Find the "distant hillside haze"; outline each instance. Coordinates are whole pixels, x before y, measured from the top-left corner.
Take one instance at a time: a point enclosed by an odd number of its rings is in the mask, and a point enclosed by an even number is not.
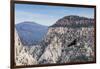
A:
[[[42,40],[42,39],[46,33],[48,28],[47,26],[44,26],[34,22],[25,21],[27,22],[24,22],[16,24],[16,29],[18,32],[20,38],[22,42],[22,44],[26,46],[26,45],[30,46],[33,45]]]

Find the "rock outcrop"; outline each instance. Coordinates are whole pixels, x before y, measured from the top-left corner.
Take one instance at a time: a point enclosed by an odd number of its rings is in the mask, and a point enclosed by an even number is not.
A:
[[[70,15],[72,16],[66,16],[63,18],[57,21],[54,25],[50,26],[47,34],[45,40],[45,44],[46,42],[47,46],[44,53],[43,54],[39,60],[39,61],[41,64],[46,63],[63,63],[78,62],[82,62],[93,61],[94,59],[94,26],[93,28],[94,24],[94,19],[89,19],[84,17],[74,16]]]
[[[66,16],[60,19],[53,25],[50,27],[65,27],[69,28],[69,27],[73,28],[82,27],[89,27],[94,25],[94,19],[83,17],[72,15],[68,16]]]

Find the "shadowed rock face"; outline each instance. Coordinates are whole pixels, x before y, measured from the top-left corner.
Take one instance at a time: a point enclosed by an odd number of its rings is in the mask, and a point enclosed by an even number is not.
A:
[[[36,61],[38,65],[39,64],[44,64],[61,63],[65,63],[80,62],[84,62],[93,61],[94,59],[94,19],[87,18],[83,17],[75,16],[70,15],[72,16],[65,16],[64,18],[60,19],[53,25],[48,28],[48,33],[47,31],[46,35],[41,43],[34,46],[32,46],[29,48],[27,48],[28,51]],[[81,24],[78,26],[76,25]],[[85,21],[86,20],[88,21]]]

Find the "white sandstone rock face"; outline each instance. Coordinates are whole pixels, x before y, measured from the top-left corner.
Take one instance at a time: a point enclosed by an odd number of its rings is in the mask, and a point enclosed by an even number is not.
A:
[[[89,28],[83,27],[79,29],[79,28],[74,29],[74,28],[55,27],[51,27],[51,29],[50,27],[46,36],[48,38],[45,38],[45,42],[49,43],[48,44],[48,45],[45,50],[45,51],[42,56],[41,56],[39,60],[40,64],[53,63],[62,63],[77,62],[84,62],[91,61],[95,58],[93,58],[94,54],[93,56],[94,52],[94,38],[93,31],[94,31],[92,27]],[[70,47],[67,46],[74,40],[76,39],[77,41],[76,45],[74,45]],[[92,39],[92,43],[91,41]]]
[[[60,41],[57,37],[54,37],[51,42],[47,47],[45,50],[45,51],[41,57],[40,56],[39,62],[43,64],[48,63],[55,63],[59,60],[58,59],[61,55],[62,48],[61,47],[62,43]]]
[[[17,33],[14,35],[16,35],[15,40],[16,40],[15,44],[16,56],[15,54],[16,61],[16,65],[26,65],[43,64],[60,63],[79,62],[93,61],[91,60],[93,60],[94,52],[93,53],[94,49],[94,45],[93,40],[94,40],[93,35],[93,29],[91,28],[87,29],[89,28],[82,28],[78,30],[70,28],[69,29],[67,28],[60,28],[56,27],[58,28],[49,28],[49,29],[44,41],[44,46],[43,44],[39,45],[35,45],[30,47],[26,46],[23,46]],[[75,39],[77,39],[77,44],[72,46],[73,47],[68,47],[68,45]],[[92,40],[92,44],[91,41],[91,40],[88,39],[91,38]]]
[[[16,30],[15,31],[15,61],[16,65],[28,65],[37,64],[37,61],[32,57],[33,56],[28,53],[29,52],[26,47],[23,46],[20,39]]]

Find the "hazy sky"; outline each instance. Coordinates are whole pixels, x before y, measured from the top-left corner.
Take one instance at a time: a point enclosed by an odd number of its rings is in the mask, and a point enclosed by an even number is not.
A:
[[[30,4],[32,5],[28,4],[15,4],[15,24],[20,23],[26,21],[32,21],[37,23],[40,24],[44,25],[49,26],[53,24],[59,19],[65,16],[70,15],[76,15],[83,16],[91,18],[94,18],[94,8],[88,8],[74,7],[69,7],[55,6],[40,5],[34,5]]]

